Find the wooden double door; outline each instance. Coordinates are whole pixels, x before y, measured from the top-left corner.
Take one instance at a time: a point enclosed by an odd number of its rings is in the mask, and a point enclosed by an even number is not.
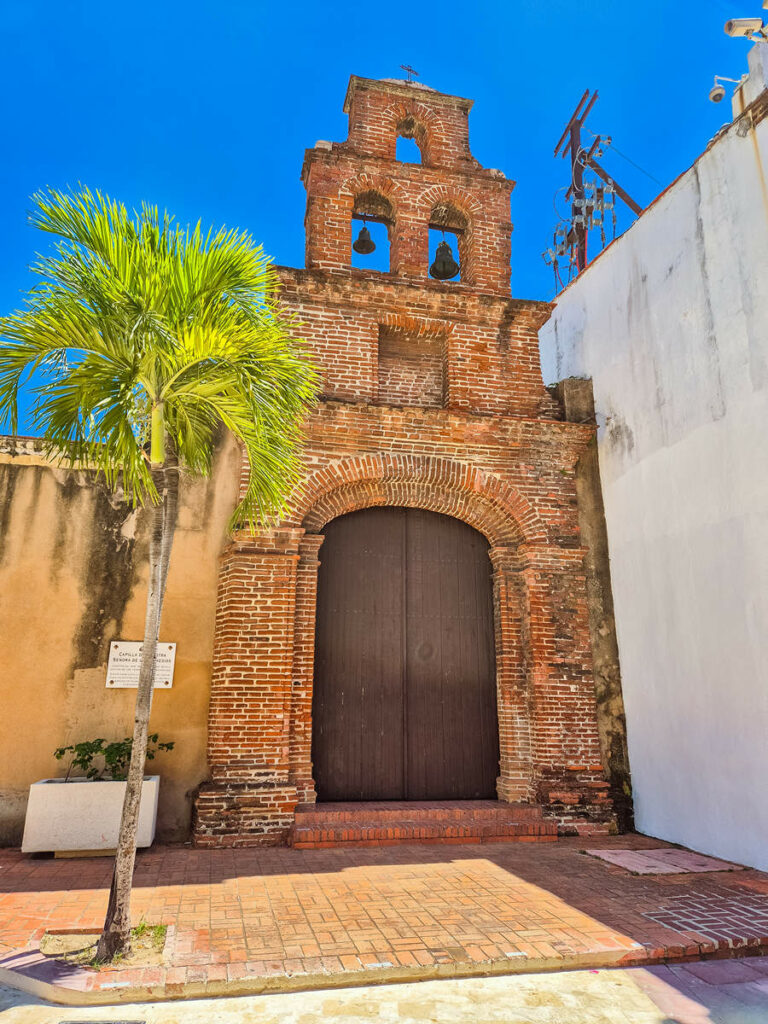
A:
[[[313,707],[313,761],[318,800],[417,800],[494,798],[499,751],[496,697],[491,569],[486,539],[470,527],[451,517],[415,509],[385,507],[365,510],[340,517],[326,526],[319,573]]]

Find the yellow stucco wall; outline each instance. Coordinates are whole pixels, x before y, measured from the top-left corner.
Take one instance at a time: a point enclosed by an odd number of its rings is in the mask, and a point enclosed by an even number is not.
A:
[[[62,774],[64,763],[53,759],[54,748],[99,736],[114,740],[132,734],[134,690],[108,690],[104,684],[109,641],[142,639],[147,571],[145,516],[117,502],[87,473],[75,473],[50,465],[29,442],[0,441],[0,845],[20,842],[29,784],[36,780]],[[159,755],[150,768],[162,775],[158,829],[160,839],[185,838],[191,809],[190,793],[206,775],[206,728],[219,556],[227,540],[227,523],[236,502],[239,456],[233,441],[224,442],[219,451],[209,480],[182,479],[179,515],[159,638],[178,643],[173,688],[155,693],[150,729],[177,743],[172,752]]]

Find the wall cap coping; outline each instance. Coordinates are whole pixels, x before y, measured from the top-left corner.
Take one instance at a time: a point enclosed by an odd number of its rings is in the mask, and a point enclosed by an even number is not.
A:
[[[424,293],[436,292],[448,298],[459,298],[476,297],[488,305],[497,305],[509,309],[535,313],[540,322],[531,327],[535,332],[548,320],[556,306],[554,302],[516,297],[506,292],[487,290],[461,282],[451,283],[450,289],[444,283],[427,278],[413,277],[350,267],[318,268],[299,268],[276,264],[274,268],[280,280],[300,285],[313,280],[318,284],[343,289],[349,292],[347,304],[353,307],[369,308],[368,294],[361,294],[355,283],[363,280],[382,287],[382,297],[387,303],[388,308],[392,308],[391,292],[393,287]],[[461,313],[457,312],[446,315],[446,319],[462,321]],[[327,296],[314,300],[319,304],[328,305]],[[313,303],[312,295],[302,295],[302,301]],[[470,322],[477,323],[477,317],[474,310]],[[334,305],[345,305],[334,297]]]
[[[420,82],[411,82],[388,79],[380,80],[351,75],[349,81],[342,110],[346,113],[350,113],[353,97],[357,91],[370,90],[422,101],[426,105],[435,104],[458,107],[468,113],[474,105],[474,100],[440,92]]]
[[[585,445],[595,433],[596,425],[592,423],[579,423],[570,421],[496,414],[485,414],[450,408],[399,406],[321,398],[314,413],[309,414],[309,428],[318,411],[348,415],[360,415],[366,418],[377,417],[382,413],[400,415],[404,421],[422,422],[428,420],[484,425],[496,423],[502,426],[510,426],[542,428],[549,431],[572,433],[574,437],[581,437]],[[362,449],[358,446],[353,450],[363,456],[373,454],[378,451],[375,447]]]
[[[417,164],[411,165],[420,171],[418,178],[409,172],[403,173],[403,169],[410,166],[396,159],[378,155],[364,154],[365,166],[375,167],[379,174],[392,175],[393,170],[397,171],[397,178],[409,182],[417,181],[426,186],[437,184],[466,184],[468,178],[482,179],[484,187],[511,194],[517,183],[516,179],[509,178],[502,170],[486,168],[478,164],[471,164],[460,169],[443,165]],[[305,148],[300,177],[306,188],[308,170],[312,164],[336,165],[347,162],[358,169],[362,156],[345,143],[326,144],[320,139],[313,147]]]

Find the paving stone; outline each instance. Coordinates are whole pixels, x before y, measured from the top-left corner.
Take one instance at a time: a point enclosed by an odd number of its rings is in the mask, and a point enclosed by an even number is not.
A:
[[[639,874],[665,874],[698,873],[745,870],[742,866],[682,849],[674,848],[662,848],[643,851],[602,849],[588,848],[585,853]]]
[[[721,960],[705,961],[687,964],[683,969],[684,973],[691,974],[710,985],[728,985],[745,982],[758,982],[764,979],[762,973],[752,967],[749,960],[743,959],[736,960]]]
[[[698,957],[702,951],[727,956],[768,944],[768,876],[751,870],[732,876],[702,874],[680,875],[672,885],[666,875],[636,876],[580,852],[581,839],[536,846],[504,843],[454,847],[403,846],[375,849],[297,850],[269,848],[201,851],[179,846],[157,847],[138,854],[132,908],[134,918],[170,925],[165,968],[168,985],[293,975],[413,969],[477,969],[490,962],[515,971],[531,966],[574,963],[574,957],[589,957],[595,962],[639,964],[662,958]],[[105,910],[112,865],[108,858],[81,861],[39,860],[0,850],[0,948],[7,956],[25,950],[34,960],[36,945],[45,927],[99,927]],[[683,979],[686,985],[706,985],[705,967],[732,984],[760,983],[768,977],[756,960],[694,965]],[[607,849],[633,852],[664,847],[641,836],[624,836],[602,841]],[[145,984],[157,982],[158,970],[127,973],[91,974],[89,985],[122,978]]]

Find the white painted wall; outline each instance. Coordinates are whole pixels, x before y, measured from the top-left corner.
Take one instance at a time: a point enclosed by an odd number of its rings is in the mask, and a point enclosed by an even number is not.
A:
[[[741,138],[734,124],[637,222],[558,298],[556,311],[540,335],[545,382],[572,376],[592,376],[599,422],[598,438],[638,830],[748,865],[768,869],[768,186],[768,118]],[[750,59],[751,75],[767,80],[763,43]]]

